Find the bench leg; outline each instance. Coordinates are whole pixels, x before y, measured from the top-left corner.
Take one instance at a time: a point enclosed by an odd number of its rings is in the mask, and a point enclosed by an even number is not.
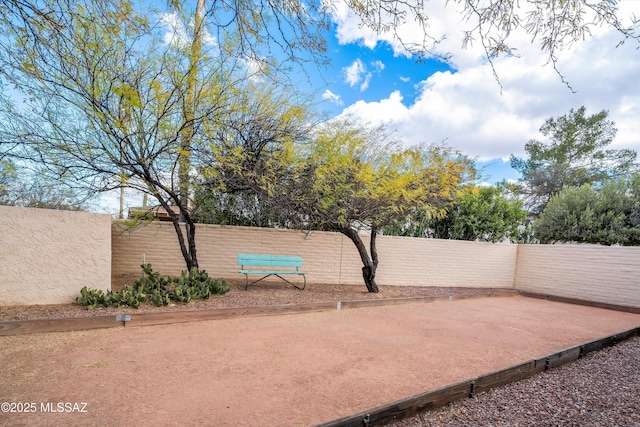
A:
[[[300,290],[304,290],[306,286],[306,275],[302,274],[304,281],[302,287],[286,279],[280,275],[278,274],[269,274],[257,280],[250,283],[248,281],[248,274],[245,274],[246,279],[245,284],[245,290],[247,290],[249,285],[253,285],[273,275],[278,277],[287,283]]]
[[[249,285],[253,285],[260,282],[268,277],[272,276],[272,274],[269,274],[257,280],[250,283],[248,283],[248,276],[249,275],[245,274],[246,278],[245,290],[247,290]]]
[[[306,285],[306,276],[304,275],[302,275],[304,279],[304,283],[302,287],[299,286],[292,282],[277,274],[274,275],[298,289],[302,290],[305,289]]]

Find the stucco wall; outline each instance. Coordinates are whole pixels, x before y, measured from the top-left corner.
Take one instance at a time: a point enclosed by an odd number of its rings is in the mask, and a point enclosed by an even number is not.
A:
[[[303,268],[308,274],[308,283],[362,284],[361,263],[355,247],[351,241],[340,233],[320,232],[306,233],[290,230],[208,225],[198,225],[196,233],[197,255],[200,267],[208,271],[212,276],[230,279],[242,279],[236,262],[238,253],[256,253],[290,255],[299,255],[303,257]],[[379,236],[377,240],[380,262],[377,282],[382,285],[494,287],[513,288],[517,250],[517,245],[466,242],[445,240],[408,238],[388,236]],[[139,276],[142,259],[164,274],[179,274],[185,267],[172,223],[155,223],[127,232],[114,223],[112,266],[114,280]],[[367,247],[369,236],[364,236]]]
[[[108,290],[112,281],[139,277],[143,258],[164,274],[179,274],[185,267],[172,224],[156,222],[129,232],[122,228],[107,215],[0,206],[0,305],[19,304],[50,304],[73,302],[82,286]],[[386,285],[498,287],[602,303],[640,307],[640,247],[606,247],[589,245],[510,245],[444,240],[378,236],[380,260],[377,283]],[[290,230],[199,225],[197,231],[198,258],[201,266],[213,276],[239,280],[244,277],[237,272],[236,257],[240,252],[301,255],[310,283],[362,284],[360,259],[352,242],[340,233],[315,232],[307,233]]]
[[[517,290],[595,302],[633,307],[640,307],[640,247],[611,247],[591,245],[519,245],[515,284]]]
[[[41,209],[20,208],[0,206],[0,305],[21,304],[56,304],[73,302],[83,286],[106,290],[110,289],[111,247],[110,235],[111,219],[110,215]]]

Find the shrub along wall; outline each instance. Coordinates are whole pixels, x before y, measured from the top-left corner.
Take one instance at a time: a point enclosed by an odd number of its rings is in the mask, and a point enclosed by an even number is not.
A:
[[[308,274],[308,283],[362,284],[361,263],[356,249],[352,242],[340,233],[324,232],[305,233],[293,230],[209,225],[198,225],[196,233],[197,254],[200,267],[208,271],[211,276],[238,280],[244,277],[238,273],[237,253],[253,253],[283,255],[299,255],[303,257],[303,268]],[[517,251],[517,245],[483,243],[430,239],[422,239],[388,236],[379,236],[377,240],[380,262],[377,281],[381,285],[449,286],[513,288]],[[156,222],[132,231],[126,231],[115,222],[112,230],[113,240],[112,272],[114,280],[140,276],[142,259],[152,264],[154,269],[165,274],[178,274],[185,268],[172,224]]]
[[[83,286],[89,286],[107,291],[111,285],[111,241],[110,237],[111,215],[0,206],[0,305],[25,304],[56,304],[73,302]]]

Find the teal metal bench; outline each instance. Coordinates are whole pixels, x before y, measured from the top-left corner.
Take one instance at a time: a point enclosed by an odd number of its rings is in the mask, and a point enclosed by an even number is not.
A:
[[[276,276],[298,289],[303,290],[306,286],[306,273],[298,269],[302,266],[302,257],[298,256],[268,255],[254,254],[238,254],[238,259],[237,263],[241,266],[239,273],[245,274],[245,290],[251,285],[255,284],[271,276]],[[282,277],[284,275],[301,275],[304,280],[302,287]],[[247,280],[249,275],[262,275],[263,277],[251,283]],[[254,267],[254,269],[249,269],[249,267]],[[288,269],[283,268],[288,267]]]

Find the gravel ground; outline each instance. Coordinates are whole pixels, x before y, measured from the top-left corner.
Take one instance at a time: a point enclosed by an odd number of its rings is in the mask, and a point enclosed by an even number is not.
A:
[[[422,297],[446,297],[451,295],[462,296],[487,295],[514,291],[509,289],[491,288],[437,287],[401,286],[379,286],[380,293],[369,293],[364,285],[308,284],[304,290],[299,290],[282,282],[268,282],[250,286],[248,290],[244,290],[244,281],[229,282],[230,292],[224,295],[217,295],[205,300],[193,301],[187,304],[177,303],[164,307],[157,307],[150,303],[142,304],[139,309],[124,308],[99,308],[90,311],[77,304],[38,305],[30,306],[0,306],[0,321],[84,317],[122,313],[138,314],[190,310],[206,310],[228,308],[267,306],[362,300]],[[114,290],[121,289],[127,282],[122,282],[113,286]]]
[[[619,344],[590,354],[574,362],[539,374],[519,382],[493,389],[474,398],[455,402],[445,407],[421,414],[393,425],[397,427],[464,426],[587,426],[594,427],[627,426],[640,426],[640,337],[635,337]]]

